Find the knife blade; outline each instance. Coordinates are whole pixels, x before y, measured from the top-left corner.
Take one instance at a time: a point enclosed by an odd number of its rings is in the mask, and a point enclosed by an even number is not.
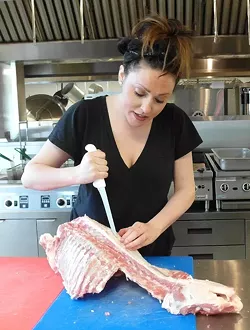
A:
[[[104,187],[99,187],[98,190],[101,196],[104,206],[109,223],[111,230],[116,234],[117,232],[114,223],[113,217],[111,211],[110,206],[107,195],[106,190]]]
[[[104,179],[99,179],[93,182],[93,186],[98,189],[100,195],[103,203],[110,227],[113,233],[115,234],[117,233],[114,222],[110,206],[108,198],[105,187],[106,187],[106,183]],[[96,151],[96,147],[92,144],[88,144],[85,148],[88,152]]]

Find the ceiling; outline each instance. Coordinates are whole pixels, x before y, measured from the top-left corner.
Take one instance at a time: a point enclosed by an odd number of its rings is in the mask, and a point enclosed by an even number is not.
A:
[[[6,1],[0,0],[0,43],[14,43],[60,41],[92,40],[107,39],[115,39],[129,34],[132,26],[141,18],[152,13],[158,13],[169,18],[177,18],[183,23],[191,28],[200,36],[208,36],[214,34],[214,13],[213,0],[93,0],[34,0],[34,11],[32,11],[32,0],[16,0]],[[248,33],[247,28],[247,0],[217,0],[217,9],[218,35],[245,35]],[[34,17],[31,13],[35,13]]]

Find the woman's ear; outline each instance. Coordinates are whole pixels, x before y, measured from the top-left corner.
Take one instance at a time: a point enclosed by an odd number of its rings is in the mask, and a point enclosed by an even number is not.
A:
[[[118,81],[121,86],[125,77],[124,68],[124,66],[123,65],[120,65],[118,76]]]

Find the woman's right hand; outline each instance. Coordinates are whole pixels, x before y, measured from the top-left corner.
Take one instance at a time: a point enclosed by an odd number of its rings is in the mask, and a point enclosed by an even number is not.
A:
[[[77,171],[77,184],[84,184],[93,183],[95,180],[100,179],[104,179],[108,177],[108,168],[105,153],[100,150],[98,150],[91,152],[87,152],[83,157],[81,162],[77,167],[76,165]]]

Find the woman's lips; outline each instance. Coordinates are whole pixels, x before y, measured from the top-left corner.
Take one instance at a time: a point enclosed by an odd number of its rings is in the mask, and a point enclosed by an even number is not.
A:
[[[136,119],[136,120],[140,121],[144,121],[149,117],[142,115],[140,115],[134,112],[133,112]]]

